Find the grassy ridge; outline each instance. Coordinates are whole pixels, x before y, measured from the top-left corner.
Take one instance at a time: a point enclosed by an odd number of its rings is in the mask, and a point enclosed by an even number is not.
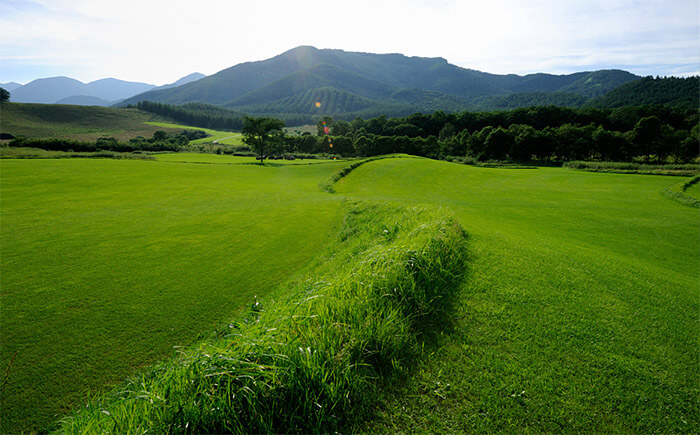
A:
[[[355,162],[348,166],[344,167],[327,180],[319,184],[319,187],[324,191],[328,193],[336,193],[334,185],[340,181],[358,167],[366,163],[380,159],[391,158],[409,158],[414,157],[404,154],[393,154],[391,155],[384,155],[367,158]]]
[[[700,186],[700,176],[696,176],[688,180],[677,184],[668,188],[661,190],[662,195],[679,203],[685,205],[696,208],[700,208],[700,196],[698,186]]]
[[[461,228],[444,209],[423,206],[405,207],[355,203],[350,208],[337,242],[321,261],[276,302],[256,301],[245,321],[226,328],[218,339],[211,340],[117,389],[112,395],[96,401],[63,422],[62,430],[72,433],[99,432],[230,432],[241,433],[274,432],[322,432],[351,428],[370,413],[382,387],[389,387],[390,381],[413,364],[420,351],[420,337],[426,333],[433,334],[449,322],[451,303],[465,269],[465,240]]]
[[[15,355],[0,402],[1,432],[40,429],[74,404],[83,402],[85,392],[103,390],[107,384],[120,382],[135,370],[170,355],[174,345],[187,345],[244,306],[255,294],[262,296],[320,252],[337,232],[342,216],[342,199],[322,193],[316,185],[342,167],[343,163],[295,166],[201,165],[103,159],[45,159],[37,160],[0,160],[0,248],[2,327],[0,359],[3,375]]]
[[[338,193],[358,199],[447,205],[470,235],[470,271],[457,306],[458,323],[450,339],[420,367],[419,374],[403,396],[388,400],[381,418],[364,428],[370,432],[525,432],[696,432],[700,429],[697,342],[700,333],[697,291],[700,280],[700,223],[697,210],[667,200],[657,193],[677,181],[665,177],[595,173],[548,168],[535,170],[487,169],[419,159],[384,159],[361,166],[336,186]]]

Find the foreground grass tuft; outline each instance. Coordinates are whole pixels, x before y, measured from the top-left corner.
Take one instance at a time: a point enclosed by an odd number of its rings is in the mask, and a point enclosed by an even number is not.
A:
[[[132,380],[108,395],[97,399],[62,421],[61,430],[72,433],[97,432],[287,432],[291,431],[320,432],[353,428],[377,404],[380,390],[405,375],[419,353],[424,339],[449,322],[453,297],[460,286],[465,265],[465,235],[450,213],[441,207],[427,206],[412,207],[360,203],[351,205],[336,245],[309,273],[306,279],[297,279],[278,301],[254,301],[247,316],[241,322],[228,325],[213,338]]]

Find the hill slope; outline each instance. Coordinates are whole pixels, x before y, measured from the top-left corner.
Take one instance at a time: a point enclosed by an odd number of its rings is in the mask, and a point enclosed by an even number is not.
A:
[[[441,58],[408,57],[400,54],[379,54],[352,52],[301,46],[264,61],[243,63],[229,68],[210,76],[174,89],[153,90],[125,100],[121,104],[133,104],[145,100],[170,104],[183,104],[189,102],[199,102],[229,107],[237,110],[255,112],[264,106],[266,112],[284,112],[290,110],[289,99],[299,100],[310,91],[328,87],[372,101],[375,108],[390,106],[395,109],[406,108],[456,110],[473,108],[485,98],[521,93],[542,93],[559,92],[573,95],[586,100],[605,93],[624,83],[638,79],[635,75],[624,71],[614,70],[576,73],[567,75],[535,74],[523,76],[513,75],[496,75],[458,67]],[[313,106],[303,105],[296,113],[315,113]],[[436,107],[436,96],[444,97],[445,103]]]
[[[157,121],[163,119],[156,115],[135,109],[121,109],[109,107],[92,107],[80,105],[13,103],[2,103],[1,110],[1,132],[28,138],[45,138],[50,137],[75,140],[93,141],[101,137],[111,137],[125,141],[138,136],[149,137],[157,130],[172,130],[144,123],[151,121]]]
[[[699,107],[700,91],[700,76],[685,78],[656,78],[648,77],[622,85],[607,94],[593,100],[590,104],[595,107],[608,107],[612,108],[624,106],[658,104],[695,108]]]

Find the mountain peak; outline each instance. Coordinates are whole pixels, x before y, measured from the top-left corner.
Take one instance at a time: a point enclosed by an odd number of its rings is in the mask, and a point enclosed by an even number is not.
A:
[[[124,105],[146,100],[171,104],[198,102],[223,106],[252,113],[264,106],[266,113],[289,112],[291,107],[305,107],[309,105],[295,103],[315,93],[318,89],[327,88],[324,95],[353,100],[352,107],[361,97],[364,104],[371,100],[378,107],[396,107],[400,105],[406,110],[424,111],[439,110],[463,110],[486,98],[513,94],[558,92],[584,100],[604,93],[625,82],[639,78],[629,73],[602,73],[590,80],[582,79],[587,73],[563,75],[540,74],[527,76],[490,74],[453,65],[441,57],[409,57],[399,53],[380,54],[346,51],[338,49],[321,49],[308,45],[300,45],[267,60],[237,64],[210,76],[174,89],[152,91],[126,100]],[[406,106],[404,95],[411,95],[410,108]],[[399,92],[412,89],[416,91],[411,93]]]

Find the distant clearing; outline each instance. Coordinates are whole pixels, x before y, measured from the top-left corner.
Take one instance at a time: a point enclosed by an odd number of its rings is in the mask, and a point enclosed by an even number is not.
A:
[[[207,143],[216,141],[216,143],[226,145],[244,145],[241,134],[228,131],[222,131],[196,127],[189,126],[165,122],[146,122],[146,124],[169,129],[175,129],[202,130],[211,136],[204,138],[195,140],[190,142],[192,144]]]

